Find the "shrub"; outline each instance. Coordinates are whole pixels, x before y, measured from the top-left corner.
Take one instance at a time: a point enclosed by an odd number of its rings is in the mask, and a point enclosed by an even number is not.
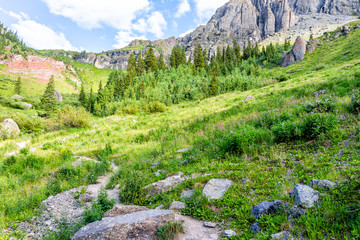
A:
[[[119,171],[118,175],[122,177],[120,185],[121,190],[119,195],[121,203],[122,202],[128,204],[134,204],[141,205],[145,200],[146,193],[143,190],[143,188],[146,184],[146,179],[144,175],[141,171],[133,170],[129,170],[128,168],[124,168]]]
[[[169,222],[157,229],[156,236],[158,237],[155,239],[160,240],[174,240],[178,234],[183,233],[184,231],[182,224],[183,223],[177,222]]]
[[[279,82],[283,82],[289,80],[289,76],[285,75],[286,74],[282,74],[276,77],[276,78]]]
[[[350,103],[348,107],[349,111],[352,113],[357,114],[355,113],[360,113],[360,91],[358,90],[354,90],[352,94],[351,102]]]
[[[129,105],[131,106],[126,106],[122,108],[122,113],[127,114],[134,115],[140,112],[140,108],[138,106],[134,105]]]
[[[83,128],[90,127],[90,123],[91,117],[90,113],[86,112],[83,108],[76,108],[69,106],[68,106],[63,109],[59,111],[58,110],[58,114],[59,122],[63,125],[68,127]]]
[[[307,102],[304,106],[304,108],[305,112],[309,113],[312,112],[317,113],[334,112],[336,108],[336,103],[335,98],[330,95],[327,95],[322,98]]]
[[[306,116],[303,123],[302,128],[302,137],[308,140],[316,139],[319,135],[328,133],[331,130],[336,127],[338,123],[338,118],[335,116],[330,114],[326,114],[314,113],[316,114],[311,114]]]
[[[297,140],[301,138],[301,128],[299,124],[288,120],[289,121],[282,122],[273,126],[271,129],[274,135],[275,141],[279,143],[280,142],[284,142],[293,140]]]
[[[92,206],[91,208],[88,208],[84,211],[83,215],[85,223],[89,223],[100,220],[102,219],[102,215],[107,211],[113,208],[115,203],[114,199],[109,200],[107,192],[103,189],[101,189],[97,200]]]
[[[20,114],[15,114],[17,115],[12,115],[10,118],[14,120],[18,125],[21,131],[27,133],[31,133],[43,131],[45,128],[45,124],[44,120],[36,116],[28,116]]]
[[[155,101],[156,102],[151,102],[146,105],[146,112],[150,113],[165,112],[166,110],[166,106],[162,103]]]

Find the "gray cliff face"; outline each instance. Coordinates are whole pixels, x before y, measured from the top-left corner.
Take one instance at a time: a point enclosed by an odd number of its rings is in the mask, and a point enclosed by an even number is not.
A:
[[[299,22],[297,16],[320,13],[324,13],[334,15],[360,15],[360,0],[231,0],[223,6],[219,8],[207,24],[199,27],[191,33],[183,37],[178,38],[172,37],[165,40],[147,41],[149,40],[135,40],[130,43],[128,47],[118,50],[109,51],[101,55],[97,55],[92,53],[75,55],[75,60],[85,63],[89,63],[99,68],[122,69],[126,69],[130,53],[133,52],[137,57],[140,53],[144,56],[150,45],[154,46],[154,52],[157,57],[163,52],[165,60],[169,61],[171,50],[176,44],[184,46],[188,57],[192,57],[196,41],[198,41],[204,49],[207,49],[209,56],[215,55],[217,46],[221,47],[233,44],[235,38],[243,48],[249,38],[252,44],[254,44],[262,40],[279,32],[287,30]]]

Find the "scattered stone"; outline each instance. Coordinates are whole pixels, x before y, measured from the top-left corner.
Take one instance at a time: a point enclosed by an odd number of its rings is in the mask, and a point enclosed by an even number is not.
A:
[[[21,102],[20,104],[23,108],[27,110],[32,108],[34,106],[32,104],[24,102]]]
[[[174,209],[181,210],[186,208],[186,207],[185,203],[178,201],[173,201],[170,206],[170,210],[176,210]]]
[[[305,208],[310,208],[314,206],[314,203],[318,201],[319,199],[319,195],[318,191],[313,190],[312,188],[306,185],[298,184],[294,187],[293,192],[295,198],[294,200],[295,204],[299,205]]]
[[[24,98],[21,96],[16,94],[11,97],[14,99],[22,100]]]
[[[190,189],[188,190],[187,190],[183,192],[182,192],[180,197],[184,199],[189,198],[191,198],[194,194],[194,190]]]
[[[242,183],[246,183],[250,180],[248,178],[244,178],[240,180]]]
[[[151,168],[156,168],[161,164],[158,162],[156,163],[151,164]]]
[[[254,100],[255,100],[255,97],[251,96],[246,97],[243,101],[242,99],[243,102]]]
[[[144,190],[148,190],[147,196],[154,196],[158,194],[166,192],[173,189],[174,188],[185,181],[185,179],[186,178],[182,177],[182,173],[178,174],[180,175],[175,175],[167,178],[163,180],[156,182],[146,186],[144,189]]]
[[[262,202],[252,208],[252,212],[251,215],[256,218],[258,219],[262,217],[261,216],[276,212],[278,210],[281,205],[281,201],[280,200],[276,200],[272,202],[266,201]]]
[[[293,206],[295,207],[291,208],[289,215],[289,218],[292,219],[296,219],[301,217],[301,216],[306,214],[306,210],[305,210],[298,206]]]
[[[350,29],[349,26],[344,26],[342,29],[342,33],[343,31],[344,35],[348,35],[350,33]]]
[[[114,217],[122,215],[130,214],[136,212],[145,211],[149,210],[148,208],[141,206],[126,205],[116,204],[114,208],[104,213],[103,218],[110,217]]]
[[[187,148],[182,148],[184,149],[180,149],[175,152],[178,153],[183,153],[188,151],[189,150],[191,149]]]
[[[219,240],[221,234],[218,228],[212,228],[204,226],[204,222],[196,220],[188,216],[185,216],[178,214],[175,213],[175,221],[182,222],[184,233],[182,233],[175,239],[182,240]]]
[[[359,29],[360,27],[358,23],[357,23],[354,28],[355,29]]]
[[[158,226],[163,224],[169,221],[174,220],[175,217],[173,212],[169,210],[150,210],[146,211],[142,211],[114,217],[108,217],[104,218],[100,221],[93,222],[81,228],[71,239],[74,240],[105,239],[119,240],[136,238],[137,239],[155,239]],[[142,236],[139,238],[137,237]]]
[[[338,31],[334,36],[333,38],[336,39],[340,37],[340,35],[341,37],[343,33],[341,32],[343,31]]]
[[[312,94],[314,97],[319,97],[321,95],[327,94],[325,93],[328,91],[324,90],[320,90],[315,92]]]
[[[155,176],[160,176],[161,174],[165,174],[166,172],[166,170],[158,170],[155,174]]]
[[[327,180],[312,180],[309,184],[310,187],[315,187],[315,186],[319,188],[322,188],[326,190],[329,190],[337,186],[337,184],[331,181]]]
[[[250,228],[251,232],[255,234],[259,233],[261,231],[261,227],[257,225],[259,224],[255,223],[251,225]]]
[[[21,132],[17,124],[14,120],[10,119],[5,119],[1,124],[4,129],[5,130],[7,135],[11,137],[15,137],[19,135],[20,135]],[[1,127],[0,129],[0,135],[1,133]]]
[[[292,240],[294,239],[292,235],[291,236],[290,232],[284,231],[276,234],[272,234],[271,237],[271,239],[276,240]]]
[[[230,238],[234,236],[236,236],[236,232],[235,232],[232,230],[225,230],[222,235],[222,237],[226,238]]]
[[[204,222],[204,226],[208,228],[214,228],[218,225],[216,223],[210,222]]]
[[[223,197],[223,196],[226,192],[231,186],[233,182],[227,179],[212,179],[208,181],[203,190],[203,194],[211,200],[215,199],[219,199]]]
[[[347,120],[347,116],[345,114],[341,114],[343,115],[340,115],[340,121],[346,121]]]
[[[56,100],[60,102],[64,101],[63,100],[61,93],[57,90],[55,88],[54,93],[56,97]]]

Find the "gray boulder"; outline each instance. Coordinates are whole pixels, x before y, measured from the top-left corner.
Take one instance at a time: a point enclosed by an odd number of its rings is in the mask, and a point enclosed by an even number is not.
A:
[[[251,96],[246,97],[244,100],[241,101],[245,102],[253,100],[255,100],[255,97]]]
[[[222,235],[223,238],[230,238],[234,236],[236,236],[236,232],[232,230],[225,230]]]
[[[337,184],[331,181],[327,180],[312,180],[309,184],[310,187],[315,187],[322,188],[326,190],[329,190],[337,186]]]
[[[306,214],[306,210],[305,210],[298,206],[295,206],[291,208],[288,218],[289,216],[289,219],[296,219],[301,217],[301,216]]]
[[[273,234],[271,235],[271,239],[276,240],[292,240],[294,239],[290,232],[284,231],[279,233]]]
[[[259,233],[261,230],[260,225],[259,227],[257,223],[255,223],[251,225],[250,228],[251,232],[255,234]]]
[[[319,192],[314,190],[310,187],[306,185],[298,184],[293,188],[294,201],[296,205],[299,205],[305,208],[309,208],[313,207],[315,203],[319,200]]]
[[[180,210],[185,209],[186,207],[185,203],[178,201],[173,201],[170,206],[171,211],[172,210],[177,210],[175,209]]]
[[[146,186],[143,190],[148,191],[147,196],[154,196],[158,194],[166,192],[173,189],[174,188],[185,181],[185,178],[181,175],[183,174],[178,174],[180,175],[175,175],[167,178],[163,180],[156,182]]]
[[[211,200],[215,199],[219,199],[223,197],[223,196],[226,192],[231,186],[233,182],[227,179],[212,179],[208,181],[203,190],[203,194]]]
[[[281,206],[281,202],[280,200],[276,200],[271,202],[267,201],[262,202],[254,207],[253,206],[251,215],[256,218],[258,219],[262,217],[261,216],[276,212],[279,208]]]
[[[114,217],[106,217],[99,221],[94,222],[87,225],[81,228],[71,239],[74,240],[102,240],[109,239],[116,240],[137,239],[150,240],[155,239],[158,227],[164,224],[168,221],[174,220],[175,217],[173,212],[169,210],[150,210],[146,211],[135,212],[131,213]]]
[[[17,124],[14,120],[10,119],[5,119],[1,124],[2,128],[0,128],[0,135],[6,135],[8,137],[15,137],[19,135],[20,135],[21,132]]]
[[[55,88],[54,93],[56,97],[56,100],[60,102],[64,101],[63,100],[61,93],[57,90]]]
[[[282,59],[281,63],[280,63],[282,67],[286,67],[296,62],[299,62],[303,60],[306,52],[307,43],[306,42],[302,37],[298,36],[293,46],[291,51]]]
[[[210,228],[214,228],[218,225],[216,223],[210,222],[204,222],[203,226],[204,224],[204,227]]]
[[[21,102],[20,104],[24,109],[28,109],[27,110],[32,108],[34,106],[32,104],[24,102]]]
[[[190,149],[188,148],[182,148],[184,149],[180,149],[175,152],[179,153],[183,153],[188,151]]]
[[[11,97],[14,99],[22,100],[24,98],[22,96],[15,94]]]
[[[191,198],[193,195],[194,194],[194,190],[190,189],[187,190],[183,192],[182,192],[180,197],[184,199],[189,198]]]

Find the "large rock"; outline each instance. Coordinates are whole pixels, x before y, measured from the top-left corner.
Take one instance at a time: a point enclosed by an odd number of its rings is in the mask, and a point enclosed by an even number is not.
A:
[[[11,97],[14,99],[22,100],[24,98],[21,96],[16,94]]]
[[[21,102],[20,105],[25,109],[30,109],[34,106],[32,104],[24,102]]]
[[[5,135],[8,137],[15,137],[19,135],[20,135],[21,132],[17,124],[14,120],[10,119],[5,119],[1,124],[3,129],[2,131],[0,127],[0,135],[6,134]]]
[[[295,58],[294,54],[291,52],[288,54],[282,59],[281,64],[282,67],[286,67],[293,64],[296,61]]]
[[[326,190],[329,190],[337,186],[337,184],[331,181],[327,180],[312,180],[309,184],[310,187],[315,187],[315,186],[319,188],[322,188]]]
[[[219,199],[223,197],[223,196],[226,192],[231,186],[233,182],[227,179],[212,179],[208,181],[203,190],[203,194],[211,200],[215,199]]]
[[[148,210],[146,211],[134,212],[129,214],[112,217],[106,217],[99,221],[94,222],[87,225],[81,228],[71,239],[74,240],[103,240],[107,239],[116,240],[137,239],[146,240],[151,240],[155,239],[158,227],[164,224],[168,221],[174,220],[175,216],[173,212],[169,210]]]
[[[63,99],[61,93],[57,90],[55,90],[54,93],[56,97],[56,100],[60,102],[64,100]]]
[[[290,6],[297,14],[304,15],[318,13],[323,13],[335,15],[351,15],[355,14],[359,15],[360,9],[360,2],[357,0],[325,0],[288,0]]]
[[[302,37],[298,36],[293,46],[291,51],[282,59],[281,63],[280,63],[282,67],[286,67],[296,62],[299,62],[303,60],[307,49],[307,44],[305,40]]]
[[[313,190],[312,188],[306,185],[298,184],[294,187],[293,191],[294,199],[295,204],[299,205],[305,208],[309,208],[313,207],[315,203],[319,200],[319,195],[318,191]]]
[[[279,208],[281,206],[281,202],[280,200],[276,200],[271,202],[267,201],[261,202],[261,203],[253,207],[251,215],[256,218],[258,219],[265,215],[276,212]]]
[[[143,190],[148,191],[147,196],[154,196],[158,194],[166,192],[173,189],[174,188],[185,181],[185,178],[181,175],[183,174],[178,174],[180,175],[175,175],[167,178],[163,180],[156,182],[146,186]]]

